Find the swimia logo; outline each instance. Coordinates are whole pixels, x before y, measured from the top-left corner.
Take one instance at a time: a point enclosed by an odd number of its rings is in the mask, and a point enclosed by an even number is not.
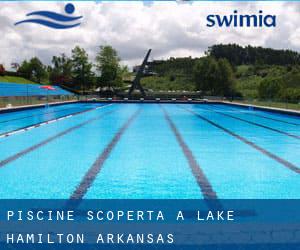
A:
[[[206,26],[209,27],[276,27],[276,16],[274,15],[264,15],[263,11],[259,10],[258,14],[239,14],[237,10],[234,10],[232,14],[228,15],[221,15],[211,14],[206,17],[207,22]]]
[[[27,19],[18,22],[14,24],[17,25],[29,23],[33,23],[51,28],[56,29],[67,29],[76,27],[80,25],[81,23],[77,21],[83,17],[81,16],[73,16],[72,14],[74,13],[75,9],[74,5],[70,3],[68,3],[65,7],[64,9],[65,13],[63,14],[58,13],[50,11],[44,11],[46,10],[32,12],[27,14],[26,16],[29,17],[34,17],[29,19]]]

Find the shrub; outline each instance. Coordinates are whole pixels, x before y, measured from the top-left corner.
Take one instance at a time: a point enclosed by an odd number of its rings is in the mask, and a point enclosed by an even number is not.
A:
[[[300,101],[300,89],[291,88],[287,88],[283,90],[280,95],[280,99],[283,101],[286,101],[290,102],[297,103]]]
[[[231,96],[233,92],[234,82],[234,75],[233,70],[230,64],[227,59],[221,59],[217,60],[212,57],[205,57],[197,60],[193,69],[194,71],[194,80],[196,84],[197,89],[202,91],[213,95],[226,96]]]
[[[5,74],[5,69],[3,65],[1,63],[0,66],[0,76],[4,76]]]
[[[173,75],[171,75],[170,74],[169,79],[171,82],[175,81],[176,77]]]
[[[282,80],[278,78],[276,80],[276,78],[274,79],[266,79],[262,81],[261,82],[258,88],[258,93],[260,98],[264,99],[268,99],[278,97],[283,84],[282,85]]]

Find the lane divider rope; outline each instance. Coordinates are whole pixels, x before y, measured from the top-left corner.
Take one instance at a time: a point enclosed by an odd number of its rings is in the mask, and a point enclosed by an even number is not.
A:
[[[0,168],[1,168],[8,164],[37,149],[61,137],[90,123],[100,119],[106,115],[113,113],[115,110],[111,111],[108,111],[96,117],[90,119],[84,122],[69,128],[44,140],[19,152],[5,159],[0,161]]]
[[[289,169],[298,174],[300,174],[300,168],[292,163],[280,157],[269,151],[249,140],[224,127],[199,114],[193,111],[183,107],[177,106],[181,108],[187,112],[188,112],[205,121],[217,128],[223,131],[237,139],[250,146],[256,150],[274,160],[279,163],[283,166]]]
[[[237,120],[253,125],[269,130],[275,132],[285,135],[292,138],[300,140],[300,136],[289,133],[281,130],[264,125],[259,123],[250,121],[242,118],[237,117],[233,115],[227,114],[218,110],[216,110],[206,107],[205,109],[209,111],[211,111],[221,115],[227,117]]]
[[[28,131],[32,129],[36,128],[49,124],[63,120],[70,118],[74,116],[88,112],[99,109],[107,107],[113,105],[111,104],[106,104],[108,105],[101,106],[99,107],[86,110],[77,112],[70,115],[68,115],[50,120],[48,121],[42,122],[35,125],[31,125],[27,127],[25,127],[8,132],[7,132],[0,134],[0,139],[3,138],[20,133]]]

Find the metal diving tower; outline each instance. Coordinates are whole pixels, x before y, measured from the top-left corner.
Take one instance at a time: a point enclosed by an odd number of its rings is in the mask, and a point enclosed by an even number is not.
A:
[[[128,97],[131,97],[132,93],[135,89],[138,89],[144,98],[146,95],[146,94],[143,88],[140,83],[140,80],[144,73],[145,67],[149,58],[151,51],[151,49],[149,49],[142,63],[142,64],[138,69],[137,73],[133,81],[128,93]]]

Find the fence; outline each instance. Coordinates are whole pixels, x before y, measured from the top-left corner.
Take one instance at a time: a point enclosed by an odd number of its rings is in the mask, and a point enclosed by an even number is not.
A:
[[[296,101],[283,100],[271,99],[250,99],[234,98],[233,101],[244,104],[247,104],[260,106],[264,106],[277,108],[286,109],[300,110],[300,100]]]
[[[17,106],[30,105],[46,103],[75,100],[78,98],[74,94],[61,88],[58,86],[54,86],[54,90],[41,89],[42,85],[36,84],[28,84],[6,83],[0,83],[0,108],[6,107]]]

